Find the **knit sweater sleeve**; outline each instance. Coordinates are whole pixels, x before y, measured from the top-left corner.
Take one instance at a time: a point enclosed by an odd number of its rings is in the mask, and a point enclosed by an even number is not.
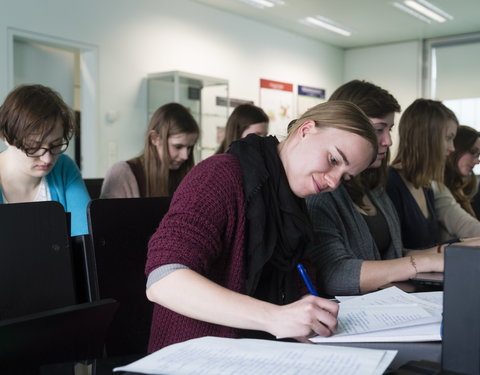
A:
[[[181,264],[223,285],[222,276],[226,274],[224,268],[230,261],[243,268],[243,254],[237,254],[238,259],[232,259],[232,251],[226,251],[238,246],[238,232],[238,219],[244,220],[244,205],[242,176],[240,166],[237,159],[231,155],[222,154],[214,156],[198,164],[183,180],[175,192],[168,212],[163,219],[149,242],[148,256],[146,266],[146,272],[147,276],[159,267],[166,264]],[[243,245],[243,233],[240,241]]]
[[[372,238],[365,223],[357,212],[355,212],[343,185],[337,191],[307,197],[306,202],[314,229],[314,242],[306,249],[315,271],[315,277],[318,289],[329,295],[360,294],[360,272],[363,259],[375,259],[377,251]]]

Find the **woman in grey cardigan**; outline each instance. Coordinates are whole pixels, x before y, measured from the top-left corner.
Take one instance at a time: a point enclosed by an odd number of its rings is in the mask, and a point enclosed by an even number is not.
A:
[[[376,130],[378,141],[378,153],[376,161],[366,170],[356,177],[344,182],[336,191],[307,198],[307,206],[314,226],[315,236],[314,244],[307,250],[315,271],[316,286],[327,295],[346,295],[366,293],[377,289],[381,286],[394,281],[405,280],[415,276],[419,272],[443,271],[443,246],[422,250],[405,250],[402,244],[399,219],[392,203],[384,191],[386,178],[389,149],[392,143],[390,133],[394,123],[394,113],[400,111],[400,106],[394,97],[385,90],[369,82],[355,80],[347,83],[337,89],[328,100],[346,100],[355,103],[367,114]]]

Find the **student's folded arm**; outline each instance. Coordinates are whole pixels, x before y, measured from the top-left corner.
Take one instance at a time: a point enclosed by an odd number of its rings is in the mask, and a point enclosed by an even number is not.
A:
[[[404,255],[407,256],[411,256],[424,255],[428,254],[431,255],[439,253],[438,249],[438,245],[436,245],[436,246],[428,248],[422,249],[404,249]],[[442,245],[440,252],[443,252],[444,247]],[[445,246],[447,245],[446,243]]]
[[[365,293],[373,291],[384,285],[398,281],[403,281],[416,276],[417,272],[442,272],[444,268],[443,254],[420,254],[422,255],[410,256],[388,260],[363,261],[362,265],[360,277],[361,293]]]
[[[223,287],[211,281],[199,274],[189,269],[178,269],[151,285],[147,290],[147,295],[150,300],[178,313],[195,319],[216,324],[245,329],[266,331],[278,337],[309,337],[315,335],[329,336],[334,332],[337,322],[338,304],[319,297],[309,296],[291,304],[283,306],[279,306],[238,293]]]

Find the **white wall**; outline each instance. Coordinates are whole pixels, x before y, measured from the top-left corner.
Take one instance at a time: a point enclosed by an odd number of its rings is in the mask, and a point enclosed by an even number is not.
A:
[[[403,110],[416,99],[422,96],[421,76],[422,68],[421,60],[422,52],[422,44],[419,40],[406,42],[361,48],[350,49],[345,51],[345,65],[344,78],[345,82],[354,79],[364,79],[382,87],[390,92],[397,100]],[[395,121],[396,125],[392,133],[393,139],[392,153],[394,156],[397,148],[398,132],[398,121],[400,117],[398,114]]]
[[[258,103],[259,79],[263,78],[325,88],[328,96],[343,80],[344,51],[340,49],[222,12],[206,6],[187,0],[0,0],[0,97],[2,101],[9,89],[8,67],[7,28],[14,28],[98,47],[98,146],[98,164],[95,170],[86,172],[87,177],[101,176],[113,161],[131,158],[141,150],[147,122],[146,89],[145,78],[148,73],[177,70],[229,79],[231,97],[253,100]],[[118,120],[112,123],[106,122],[106,113],[110,111],[118,111]],[[116,146],[117,153],[108,153],[108,144]]]

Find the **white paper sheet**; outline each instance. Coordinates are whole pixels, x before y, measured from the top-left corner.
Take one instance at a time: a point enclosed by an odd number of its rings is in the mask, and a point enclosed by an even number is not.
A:
[[[360,296],[341,298],[338,320],[338,328],[335,334],[328,338],[316,337],[310,340],[317,343],[340,342],[374,342],[437,341],[441,340],[440,329],[442,317],[442,292],[435,292],[435,294],[408,294],[395,287],[391,287],[380,291]]]
[[[437,309],[442,309],[443,303],[443,291],[433,291],[431,292],[422,292],[410,293],[407,295],[413,296],[425,302],[434,304]],[[344,302],[351,299],[361,297],[359,296],[336,296],[335,299],[340,302]],[[394,290],[399,288],[394,287],[393,291]],[[398,290],[393,293],[397,294]],[[387,292],[391,294],[391,291]]]
[[[433,316],[424,309],[416,305],[382,305],[384,306],[354,307],[341,307],[338,317],[338,327],[335,336],[371,332],[396,328],[414,326],[431,323],[440,322],[441,318],[437,316]]]
[[[114,371],[126,371],[147,374],[170,375],[202,374],[215,375],[249,375],[254,374],[271,375],[309,375],[313,374],[332,375],[381,375],[396,355],[397,351],[325,346],[264,340],[242,339],[230,339],[214,337],[205,337],[191,340],[164,348],[129,365],[114,369]]]
[[[420,299],[418,295],[407,293],[396,287],[392,287],[378,291],[348,299],[341,303],[340,307],[355,306],[390,305],[403,304],[405,305],[410,304],[417,304],[426,310],[431,314],[441,317],[442,313],[442,305],[432,301],[432,298],[425,297]]]
[[[430,292],[420,292],[412,293],[410,294],[427,302],[429,302],[441,307],[443,306],[443,291],[434,291]]]
[[[441,336],[440,329],[441,323],[433,323],[431,324],[426,324],[410,327],[405,327],[394,329],[355,334],[353,335],[335,335],[328,337],[317,336],[309,340],[315,343],[323,343],[368,342],[422,342],[441,341]]]

